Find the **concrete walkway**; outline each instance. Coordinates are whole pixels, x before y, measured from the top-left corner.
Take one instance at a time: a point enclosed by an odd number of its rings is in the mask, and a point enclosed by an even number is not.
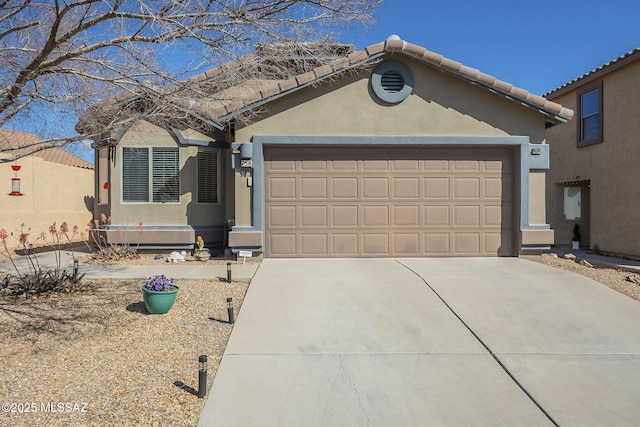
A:
[[[220,262],[212,260],[207,262],[192,262],[171,263],[167,262],[159,265],[105,265],[79,262],[79,273],[84,273],[86,278],[101,279],[145,279],[153,275],[162,274],[179,279],[210,279],[227,278],[226,262]],[[232,261],[232,280],[247,280],[252,278],[259,264],[255,262],[244,263],[240,261]],[[44,269],[55,268],[57,264],[55,252],[51,251],[36,254],[35,256],[39,265]],[[62,251],[60,267],[71,271],[73,267],[73,258],[69,251]],[[0,263],[0,272],[15,274],[15,270],[9,259],[2,259]],[[21,272],[28,272],[29,268],[26,257],[16,256],[14,260]],[[76,257],[86,255],[88,251],[81,249],[74,252]]]
[[[488,426],[557,425],[606,426],[638,425],[640,414],[640,304],[585,277],[518,258],[431,259],[264,260],[252,281],[200,420],[199,426]]]

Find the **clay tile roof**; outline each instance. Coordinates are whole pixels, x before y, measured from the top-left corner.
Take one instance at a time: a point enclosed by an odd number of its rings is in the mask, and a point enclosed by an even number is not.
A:
[[[455,61],[421,47],[406,42],[392,35],[386,42],[386,51],[401,52],[410,57],[431,65],[457,77],[518,102],[549,116],[553,122],[560,122],[569,120],[575,115],[573,111],[539,96],[531,94],[527,91],[497,79],[494,77]]]
[[[388,53],[402,54],[485,89],[533,109],[547,116],[550,124],[571,120],[573,111],[551,101],[477,70],[416,45],[405,41],[393,35],[384,42],[373,44],[359,51],[346,50],[329,64],[324,64],[313,70],[302,73],[285,80],[269,80],[278,84],[279,90],[261,88],[260,91],[251,90],[251,86],[241,83],[235,89],[236,98],[232,99],[212,94],[218,105],[223,104],[224,108],[209,109],[209,119],[220,122],[231,119],[235,114],[270,101],[292,91],[320,82],[329,76],[372,61]],[[220,71],[209,71],[205,73],[207,79],[214,76]],[[203,104],[213,105],[211,98]],[[226,111],[226,115],[220,116],[219,111]],[[200,107],[199,111],[203,113],[206,109]],[[241,103],[237,96],[243,98]],[[231,63],[224,66],[231,67]]]
[[[353,45],[337,44],[316,46],[312,44],[301,44],[265,45],[258,48],[257,52],[188,79],[203,95],[188,101],[182,96],[178,97],[166,96],[176,106],[212,122],[222,129],[224,123],[243,113],[290,93],[322,82],[338,74],[373,62],[387,54],[404,55],[524,106],[528,107],[546,116],[549,125],[570,120],[573,116],[573,111],[551,101],[477,70],[416,45],[405,41],[395,35],[382,42],[370,45],[357,52]],[[304,58],[302,62],[287,69],[286,61],[302,53]],[[274,63],[285,64],[280,73],[268,74],[269,65]],[[229,76],[239,75],[248,70],[246,76],[230,86],[224,84],[232,80]],[[119,99],[132,98],[132,93],[123,93]],[[324,58],[318,61],[317,53]]]
[[[42,158],[46,161],[54,163],[58,163],[63,165],[93,170],[95,165],[58,147],[53,147],[30,155]],[[29,133],[15,131],[4,129],[0,129],[0,146],[8,147],[9,146],[14,146],[18,144],[25,144],[38,141],[41,139]]]
[[[624,66],[630,63],[640,59],[640,47],[633,50],[622,55],[611,61],[606,63],[595,69],[590,71],[563,85],[550,91],[543,95],[544,97],[553,98],[559,96],[576,87],[589,82]]]

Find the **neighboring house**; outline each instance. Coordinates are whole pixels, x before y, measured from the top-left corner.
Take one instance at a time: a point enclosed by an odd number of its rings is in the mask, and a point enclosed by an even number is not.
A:
[[[332,62],[284,79],[253,78],[190,106],[193,114],[217,130],[183,129],[140,122],[96,143],[96,217],[111,216],[113,225],[144,222],[143,244],[160,247],[192,247],[196,236],[202,234],[208,244],[264,253],[268,257],[467,256],[515,256],[528,249],[539,250],[553,244],[553,232],[545,221],[545,175],[550,153],[545,142],[545,128],[571,119],[573,111],[394,36],[359,52],[346,45],[336,45]],[[192,79],[195,84],[214,80],[226,72],[234,72],[234,62]],[[269,52],[258,51],[251,59],[260,65]],[[257,108],[258,112],[247,121],[242,115]],[[108,238],[119,239],[113,229]]]
[[[546,138],[551,150],[551,168],[547,176],[547,217],[556,232],[556,245],[571,245],[574,225],[579,224],[581,237],[580,246],[588,248],[595,248],[613,254],[638,258],[640,253],[640,141],[640,49],[636,49],[548,93],[547,97],[577,111],[574,122],[547,129]]]
[[[29,155],[11,163],[0,163],[0,227],[10,232],[19,231],[22,223],[26,230],[30,228],[30,241],[34,240],[44,231],[50,243],[52,237],[48,235],[49,226],[55,222],[58,227],[66,221],[70,228],[78,226],[80,232],[85,232],[87,223],[92,219],[94,168],[92,164],[60,148],[55,147]],[[39,141],[38,137],[28,133],[0,129],[0,146],[14,146]],[[15,178],[19,179],[19,192],[13,191],[12,186]],[[12,165],[21,167],[18,171],[13,171]]]

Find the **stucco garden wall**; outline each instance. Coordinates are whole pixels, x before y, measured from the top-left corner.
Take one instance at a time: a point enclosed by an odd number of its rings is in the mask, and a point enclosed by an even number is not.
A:
[[[46,232],[49,239],[48,232],[49,226],[55,221],[57,226],[66,221],[70,228],[77,225],[82,233],[86,230],[86,225],[92,218],[94,186],[94,170],[74,167],[46,161],[38,157],[30,156],[17,161],[21,168],[17,175],[20,179],[20,190],[23,196],[10,196],[11,188],[11,179],[16,173],[11,169],[11,163],[0,164],[0,228],[4,228],[9,232],[19,230],[21,224],[25,223],[25,228],[31,228],[30,240],[34,240],[42,232]]]

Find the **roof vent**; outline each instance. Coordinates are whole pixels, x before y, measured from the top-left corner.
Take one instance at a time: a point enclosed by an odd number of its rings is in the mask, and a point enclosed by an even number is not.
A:
[[[381,100],[387,103],[394,104],[400,103],[410,95],[413,89],[413,76],[410,69],[405,65],[399,62],[393,61],[386,61],[377,66],[373,72],[371,79],[371,86],[376,96]]]
[[[396,93],[401,91],[404,87],[404,79],[401,73],[395,70],[391,70],[384,73],[381,77],[381,85],[383,89],[387,92],[392,93]]]

